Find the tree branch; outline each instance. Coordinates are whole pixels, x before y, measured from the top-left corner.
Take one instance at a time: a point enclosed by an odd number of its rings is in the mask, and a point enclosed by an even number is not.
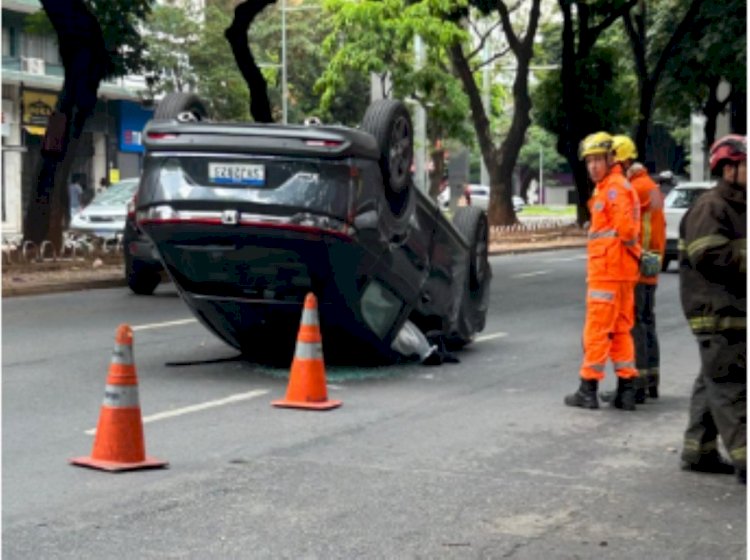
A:
[[[483,49],[486,42],[492,32],[500,25],[499,21],[495,23],[484,33],[480,33],[477,28],[472,21],[468,21],[472,27],[472,28],[476,35],[480,37],[480,41],[477,47],[466,56],[467,60],[472,60]]]
[[[673,51],[690,29],[694,19],[698,12],[703,0],[692,0],[690,6],[671,37],[666,46],[662,51],[653,72],[648,80],[653,84],[657,83]]]
[[[603,20],[593,27],[588,28],[588,6],[584,11],[582,2],[577,3],[579,14],[585,13],[586,20],[585,23],[586,27],[580,28],[579,52],[579,56],[586,56],[597,40],[600,34],[608,28],[619,18],[628,12],[635,6],[638,0],[629,0],[627,2],[606,16]]]
[[[521,47],[520,42],[512,27],[512,25],[508,9],[503,0],[498,0],[497,4],[497,8],[500,15],[503,28],[507,41],[514,53],[518,53]]]
[[[481,69],[490,64],[496,60],[503,57],[510,51],[510,47],[509,47],[493,55],[485,61],[471,67],[472,72],[476,72]]]

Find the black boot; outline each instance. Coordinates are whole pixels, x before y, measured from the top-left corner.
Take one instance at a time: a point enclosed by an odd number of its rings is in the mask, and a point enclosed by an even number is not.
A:
[[[659,397],[658,387],[659,383],[659,373],[653,374],[648,374],[646,378],[647,380],[647,389],[649,398],[658,399]]]
[[[601,395],[602,400],[610,403],[610,405],[616,408],[628,411],[634,411],[636,408],[635,393],[635,389],[633,385],[634,379],[630,379],[618,378],[617,390],[614,392],[605,393]]]
[[[746,469],[744,468],[739,468],[736,470],[736,474],[738,482],[739,483],[743,485],[746,485]]]
[[[565,396],[564,403],[568,406],[585,408],[586,409],[598,409],[599,407],[597,396],[598,380],[582,380],[578,390],[573,394]]]
[[[681,466],[682,470],[696,472],[720,474],[735,474],[735,470],[734,466],[727,462],[720,456],[718,452],[714,451],[713,452],[702,454],[697,461],[689,462],[683,460]],[[737,473],[739,479],[741,474]]]
[[[635,404],[644,404],[646,400],[647,381],[645,376],[640,376],[633,379],[634,385],[634,400]]]

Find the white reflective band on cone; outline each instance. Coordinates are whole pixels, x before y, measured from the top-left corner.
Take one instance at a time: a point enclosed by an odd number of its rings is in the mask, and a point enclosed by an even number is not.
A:
[[[322,346],[320,342],[310,343],[302,342],[298,341],[296,345],[295,356],[296,358],[305,359],[322,359],[323,357]]]
[[[123,344],[115,344],[112,355],[111,363],[118,364],[124,364],[129,365],[133,364],[133,353],[131,345]]]
[[[319,323],[317,310],[313,309],[308,309],[304,308],[301,320],[302,324],[311,326],[315,325],[316,327]]]
[[[130,408],[139,406],[138,388],[134,385],[108,385],[105,386],[105,390],[103,402],[103,406],[112,407],[126,407]]]

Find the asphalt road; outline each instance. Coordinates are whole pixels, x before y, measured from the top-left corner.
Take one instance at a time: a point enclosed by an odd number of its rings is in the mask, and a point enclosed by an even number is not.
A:
[[[3,559],[56,558],[295,558],[613,558],[746,558],[746,492],[732,477],[684,473],[678,470],[678,451],[687,416],[688,396],[698,365],[697,349],[679,309],[676,273],[664,273],[657,295],[658,327],[662,345],[663,398],[630,414],[614,410],[582,411],[562,406],[562,397],[577,386],[584,293],[584,255],[582,249],[494,257],[492,306],[486,330],[474,345],[460,354],[461,364],[436,367],[328,368],[329,395],[345,402],[341,408],[325,413],[271,408],[270,401],[285,394],[287,372],[238,361],[214,361],[237,353],[194,322],[170,285],[160,287],[154,297],[136,297],[123,288],[7,299],[2,306],[3,391],[2,506]],[[68,457],[90,454],[116,327],[121,321],[134,325],[136,360],[148,455],[170,460],[170,469],[111,474],[67,465]],[[610,371],[606,385],[615,385]]]

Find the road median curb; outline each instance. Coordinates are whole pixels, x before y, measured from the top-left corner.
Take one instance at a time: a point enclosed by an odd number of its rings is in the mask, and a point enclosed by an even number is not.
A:
[[[80,268],[80,264],[70,270],[58,265],[37,268],[33,265],[27,265],[20,270],[13,267],[4,267],[2,281],[2,297],[4,298],[109,288],[126,286],[122,265],[112,265],[108,264],[99,268],[87,270]],[[488,251],[491,256],[507,255],[576,248],[585,246],[586,238],[572,237],[552,240],[538,241],[492,242]]]

